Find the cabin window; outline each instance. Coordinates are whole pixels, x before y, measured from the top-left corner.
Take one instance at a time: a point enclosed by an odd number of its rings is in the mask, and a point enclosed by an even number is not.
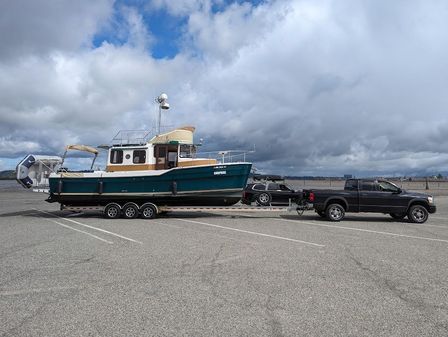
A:
[[[196,153],[196,147],[193,145],[183,144],[181,145],[180,146],[180,152],[179,157],[182,158],[194,158]]]
[[[144,150],[134,150],[133,153],[133,163],[136,164],[145,163],[146,161],[146,151]]]
[[[121,150],[111,150],[110,161],[111,164],[119,164],[123,163],[123,151]]]

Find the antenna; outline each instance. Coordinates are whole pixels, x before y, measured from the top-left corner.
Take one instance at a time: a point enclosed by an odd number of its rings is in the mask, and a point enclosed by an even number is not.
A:
[[[164,110],[168,110],[170,106],[169,107],[169,103],[167,101],[168,97],[167,94],[163,93],[162,93],[157,97],[155,98],[155,102],[159,104],[159,108],[157,126],[157,134],[161,135],[160,134],[161,130],[161,113],[162,109]]]

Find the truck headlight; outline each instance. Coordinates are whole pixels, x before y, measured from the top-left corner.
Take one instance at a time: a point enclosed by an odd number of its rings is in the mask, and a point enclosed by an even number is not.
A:
[[[426,199],[428,199],[428,203],[432,204],[434,202],[434,198],[431,196],[430,196]]]

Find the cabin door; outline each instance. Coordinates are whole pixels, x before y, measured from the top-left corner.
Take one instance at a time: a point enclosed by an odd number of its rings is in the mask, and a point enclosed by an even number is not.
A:
[[[154,153],[156,161],[155,168],[156,170],[165,169],[166,163],[167,150],[167,146],[165,145],[156,145],[154,149]]]
[[[155,145],[154,152],[156,163],[155,170],[165,169],[169,169],[177,166],[178,150],[178,145]]]

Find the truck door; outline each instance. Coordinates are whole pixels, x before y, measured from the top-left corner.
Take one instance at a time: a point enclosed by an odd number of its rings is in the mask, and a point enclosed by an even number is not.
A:
[[[363,210],[361,211],[368,212],[391,213],[398,213],[405,212],[407,205],[408,199],[400,197],[398,192],[400,191],[398,187],[388,182],[384,181],[372,182],[372,186],[368,188],[372,190],[367,190],[360,192],[360,199],[363,198]]]
[[[375,211],[385,213],[401,213],[406,211],[407,207],[408,199],[401,196],[400,193],[400,189],[392,183],[385,181],[379,181],[375,184],[376,186],[376,190],[372,196]]]
[[[374,181],[365,181],[359,180],[359,208],[360,212],[377,212],[377,196],[376,187]]]

